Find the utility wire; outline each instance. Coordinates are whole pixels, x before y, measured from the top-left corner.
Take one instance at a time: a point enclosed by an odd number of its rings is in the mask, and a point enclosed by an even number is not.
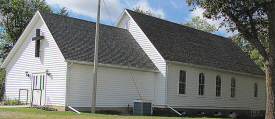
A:
[[[111,21],[112,26],[113,24],[113,23],[110,16],[109,12],[107,8],[104,0],[103,1],[108,14]]]

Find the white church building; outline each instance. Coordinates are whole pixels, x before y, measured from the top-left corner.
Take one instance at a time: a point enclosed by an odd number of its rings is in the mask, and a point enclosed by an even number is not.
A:
[[[244,117],[264,113],[266,97],[265,92],[265,74],[232,40],[155,17],[149,16],[125,9],[114,26],[100,24],[99,59],[96,106],[98,110],[115,110],[125,113],[131,111],[134,105],[133,100],[145,100],[151,102],[154,111],[170,110],[170,107],[185,115],[203,115],[207,116],[222,115],[227,116],[231,114],[235,114]],[[83,20],[41,11],[37,11],[28,25],[7,57],[1,66],[6,69],[5,88],[5,96],[10,99],[19,99],[19,92],[21,101],[34,105],[47,105],[54,106],[60,110],[70,110],[66,107],[70,106],[80,111],[90,111],[92,101],[93,63],[95,31],[95,23]]]

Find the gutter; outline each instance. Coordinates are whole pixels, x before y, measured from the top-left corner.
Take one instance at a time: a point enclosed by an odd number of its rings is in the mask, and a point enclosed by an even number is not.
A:
[[[123,66],[108,64],[98,63],[98,66],[105,67],[115,68],[124,69],[128,69],[140,71],[147,71],[156,73],[161,71],[155,70],[142,68],[138,68],[134,67]],[[93,62],[80,61],[74,60],[65,60],[65,62],[71,63],[82,64],[89,65],[93,66],[94,65]]]
[[[258,75],[254,75],[246,73],[239,72],[227,70],[215,68],[204,66],[192,64],[185,63],[173,61],[166,60],[166,62],[178,64],[183,65],[196,67],[201,68],[203,68],[215,70],[229,72],[239,74],[251,76],[262,78],[267,78],[264,76]]]

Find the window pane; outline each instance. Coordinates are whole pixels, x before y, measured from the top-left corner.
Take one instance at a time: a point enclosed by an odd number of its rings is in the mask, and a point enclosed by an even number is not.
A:
[[[236,80],[237,79],[233,78],[231,80],[231,97],[234,98],[235,98],[236,88]]]
[[[185,84],[182,84],[182,94],[185,94]]]
[[[235,78],[232,78],[231,81],[231,87],[235,87],[236,83],[236,82]]]
[[[43,89],[41,88],[42,82],[42,75],[40,75],[40,82],[39,86],[40,84],[40,89]]]
[[[37,89],[37,76],[35,76],[35,89]]]
[[[231,97],[234,98],[235,98],[235,88],[231,88]]]
[[[179,83],[179,94],[182,94],[182,83]]]
[[[180,82],[185,82],[186,80],[186,72],[182,70],[180,70]]]
[[[179,83],[179,94],[185,94],[185,89],[186,91],[185,87],[186,89],[186,71],[182,70],[180,70]]]
[[[254,97],[258,97],[258,86],[256,82],[254,85]]]
[[[221,93],[221,79],[219,75],[216,77],[216,96],[219,97],[220,97]]]
[[[199,93],[198,91],[199,95],[204,95],[204,88],[205,80],[204,75],[205,74],[201,73],[199,75]]]
[[[43,80],[42,85],[44,91],[44,74],[43,76]]]
[[[204,85],[202,85],[202,90],[201,93],[202,91],[201,95],[204,95]]]
[[[33,90],[35,87],[35,76],[33,76]]]

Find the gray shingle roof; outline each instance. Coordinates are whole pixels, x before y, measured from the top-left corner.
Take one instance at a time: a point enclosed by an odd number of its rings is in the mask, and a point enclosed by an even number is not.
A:
[[[72,60],[89,62],[93,62],[94,52],[95,27],[96,25],[95,23],[78,19],[41,11],[39,11],[43,18],[52,35],[63,55],[66,60]],[[119,66],[124,66],[136,68],[154,70],[158,70],[153,63],[146,54],[137,43],[135,40],[127,30],[105,25],[100,24],[100,29],[99,54],[98,59],[99,63],[105,64],[109,64]]]
[[[185,63],[208,67],[225,70],[243,73],[254,75],[265,76],[265,73],[250,59],[248,55],[243,52],[238,46],[229,39],[209,33],[174,23],[164,20],[146,15],[135,12],[127,9],[127,11],[135,21],[152,43],[161,54],[165,60]]]

